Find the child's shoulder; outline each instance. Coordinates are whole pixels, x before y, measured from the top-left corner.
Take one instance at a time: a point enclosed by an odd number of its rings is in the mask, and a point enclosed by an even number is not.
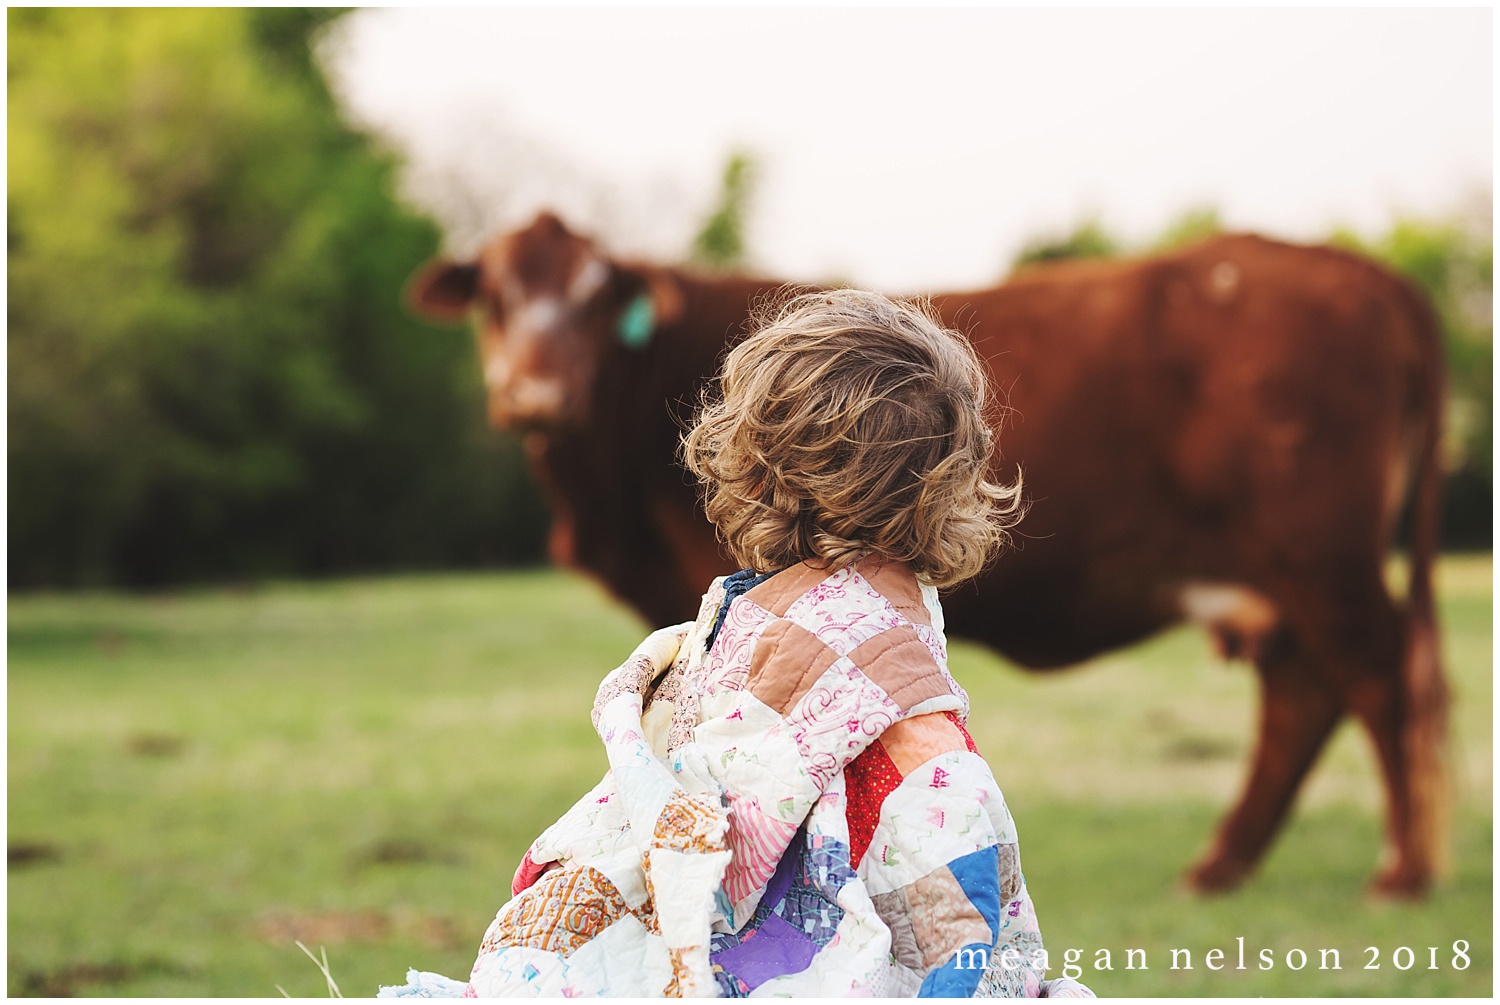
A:
[[[908,565],[872,553],[832,570],[801,563],[762,580],[744,593],[745,599],[776,617],[800,620],[810,611],[844,611],[851,614],[883,614],[892,611],[901,621],[940,629],[941,613],[936,591],[919,581]]]
[[[946,650],[935,589],[920,583],[908,566],[872,554],[834,570],[800,564],[759,580],[737,596],[720,593],[719,619],[709,637],[711,647],[722,626],[726,637],[717,648],[724,654],[726,673],[745,673],[750,690],[784,715],[826,671],[840,667],[839,674],[858,673],[877,685],[907,713],[937,700],[932,710],[963,709],[963,697],[946,670]]]

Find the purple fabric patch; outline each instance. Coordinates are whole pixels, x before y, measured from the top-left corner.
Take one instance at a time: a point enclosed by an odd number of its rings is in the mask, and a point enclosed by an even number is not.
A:
[[[761,902],[768,910],[773,911],[778,908],[792,885],[798,871],[798,862],[806,837],[806,831],[799,831],[797,837],[784,852],[772,877],[768,882]]]
[[[752,990],[774,977],[803,971],[810,965],[820,946],[778,916],[770,915],[755,933],[739,944],[712,955],[712,961],[742,981]]]
[[[739,933],[717,933],[712,936],[710,957],[720,992],[724,997],[743,997],[775,976],[805,971],[820,948],[832,942],[844,913],[837,903],[838,891],[856,875],[849,865],[848,845],[824,835],[809,836],[804,828],[783,855],[754,914]]]

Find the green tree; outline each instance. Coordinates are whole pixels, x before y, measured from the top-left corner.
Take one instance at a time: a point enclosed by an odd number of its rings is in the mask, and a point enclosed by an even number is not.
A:
[[[742,267],[748,258],[745,231],[749,204],[753,195],[756,172],[755,160],[745,151],[737,151],[729,156],[723,173],[718,201],[693,241],[690,258],[693,263],[712,270],[727,270]]]
[[[1035,265],[1058,261],[1085,258],[1111,258],[1121,254],[1121,244],[1105,230],[1097,219],[1090,219],[1079,224],[1069,234],[1043,236],[1027,242],[1012,262],[1012,271]]]
[[[1224,232],[1218,211],[1211,207],[1198,207],[1185,212],[1166,227],[1151,244],[1151,250],[1165,252],[1189,245]]]
[[[11,583],[163,582],[187,577],[321,571],[535,555],[540,514],[535,503],[514,489],[515,446],[482,432],[481,399],[472,347],[462,335],[421,326],[401,311],[398,294],[406,275],[438,246],[435,227],[401,209],[390,195],[392,164],[341,120],[311,55],[312,38],[333,13],[321,10],[171,9],[12,9],[9,13],[9,490]]]

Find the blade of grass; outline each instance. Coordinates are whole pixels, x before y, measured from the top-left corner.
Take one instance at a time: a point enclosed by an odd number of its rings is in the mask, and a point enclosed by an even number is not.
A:
[[[299,940],[295,940],[295,944],[310,958],[323,974],[327,982],[330,998],[343,998],[340,990],[331,974],[326,955],[326,948],[319,946],[322,957],[321,961]]]

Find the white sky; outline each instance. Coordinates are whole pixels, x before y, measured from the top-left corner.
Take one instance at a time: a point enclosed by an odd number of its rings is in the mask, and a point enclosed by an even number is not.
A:
[[[353,116],[387,135],[413,166],[409,186],[446,221],[460,251],[484,232],[521,222],[546,204],[617,250],[679,259],[714,194],[726,155],[735,146],[753,150],[762,168],[748,234],[756,267],[787,280],[844,279],[888,290],[949,289],[992,283],[1029,236],[1066,231],[1090,215],[1129,239],[1145,240],[1190,207],[1215,205],[1228,225],[1299,239],[1318,239],[1339,223],[1377,234],[1399,213],[1443,214],[1490,190],[1492,169],[1492,12],[1487,9],[1164,10],[876,9],[674,9],[364,10],[346,18],[326,52]]]

